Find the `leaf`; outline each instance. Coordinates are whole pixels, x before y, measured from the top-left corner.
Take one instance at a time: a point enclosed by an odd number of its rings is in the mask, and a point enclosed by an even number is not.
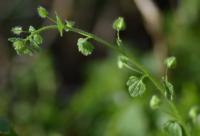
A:
[[[13,43],[19,40],[23,40],[21,38],[11,37],[13,38],[9,38],[8,41]]]
[[[0,136],[17,136],[13,129],[9,123],[6,119],[0,119]]]
[[[143,76],[142,78],[138,78],[135,76],[131,76],[127,82],[128,90],[131,96],[134,97],[140,96],[143,95],[146,90],[146,87],[144,83],[143,82]]]
[[[165,95],[168,99],[169,98],[169,96],[172,101],[174,97],[174,88],[172,84],[166,79],[162,79],[165,80],[163,82],[165,89]]]
[[[125,22],[123,17],[117,17],[119,18],[115,20],[113,24],[113,29],[118,31],[122,31],[125,30],[126,26]]]
[[[56,12],[56,15],[57,27],[61,37],[63,36],[63,31],[65,27],[65,25],[61,19],[57,14]]]
[[[166,63],[167,68],[175,68],[176,66],[176,57],[172,56],[173,57],[170,57],[165,60],[165,65]]]
[[[175,121],[168,121],[168,122],[164,124],[164,129],[166,133],[170,136],[183,136],[183,131],[181,125]]]
[[[43,43],[43,39],[41,35],[39,34],[34,34],[33,36],[33,40],[39,45],[41,45]]]
[[[70,28],[74,27],[75,23],[74,21],[70,21],[66,20],[65,22],[66,24],[65,31],[67,31],[68,32]]]
[[[38,13],[41,18],[47,18],[49,13],[48,12],[44,7],[40,6],[39,6],[37,10],[38,10]]]
[[[22,27],[20,26],[15,26],[17,27],[13,27],[11,30],[14,34],[19,35],[23,32]]]
[[[80,52],[85,56],[91,55],[95,47],[89,42],[88,43],[88,38],[79,38],[78,41],[77,45],[78,47],[79,52]]]
[[[35,31],[36,30],[33,26],[29,26],[29,32],[31,33]]]

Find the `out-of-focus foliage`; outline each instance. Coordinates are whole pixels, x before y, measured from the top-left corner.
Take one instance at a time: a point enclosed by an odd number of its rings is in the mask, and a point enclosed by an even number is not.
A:
[[[12,123],[17,133],[21,136],[109,136],[166,136],[163,131],[162,125],[169,117],[158,111],[153,111],[148,107],[151,96],[155,92],[154,88],[147,83],[147,90],[143,97],[133,99],[129,96],[128,89],[125,83],[130,73],[123,72],[117,68],[115,55],[110,55],[106,58],[102,60],[95,59],[91,62],[86,64],[86,68],[80,68],[84,78],[84,83],[80,86],[76,86],[76,93],[66,98],[67,89],[63,92],[57,92],[59,86],[61,81],[57,78],[53,61],[53,57],[45,52],[43,52],[26,65],[19,62],[14,63],[15,67],[11,71],[10,75],[11,81],[8,88],[0,91],[0,116],[9,119]],[[172,72],[170,77],[173,81],[174,89],[177,95],[176,100],[178,103],[178,107],[181,113],[185,113],[184,118],[195,128],[191,128],[194,136],[200,135],[200,117],[198,114],[196,123],[189,117],[189,112],[192,106],[200,106],[200,81],[200,45],[200,26],[200,0],[182,0],[176,11],[165,13],[165,22],[164,27],[166,31],[166,37],[170,49],[170,53],[177,57],[177,68]],[[137,57],[147,66],[151,69],[155,71],[154,62],[148,54],[137,53]],[[18,12],[22,13],[22,9]]]

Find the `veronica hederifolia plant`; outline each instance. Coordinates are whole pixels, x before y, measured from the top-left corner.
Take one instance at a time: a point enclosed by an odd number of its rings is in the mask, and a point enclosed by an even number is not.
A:
[[[167,121],[164,125],[164,129],[169,136],[191,136],[191,133],[187,124],[184,120],[179,112],[176,107],[173,100],[175,99],[175,93],[173,85],[168,78],[168,70],[176,67],[176,57],[171,57],[167,58],[164,63],[166,67],[166,71],[164,76],[159,81],[152,76],[141,64],[137,62],[133,56],[123,47],[122,41],[120,37],[120,32],[126,29],[126,24],[124,18],[120,17],[115,20],[113,24],[113,29],[116,31],[117,35],[116,39],[116,43],[111,43],[95,35],[82,30],[76,27],[74,22],[69,20],[64,20],[59,17],[57,13],[55,13],[55,19],[49,17],[48,11],[44,8],[40,6],[38,9],[38,14],[41,18],[48,19],[53,23],[52,25],[44,26],[38,29],[32,26],[31,26],[26,30],[20,26],[14,27],[11,31],[17,36],[7,39],[12,43],[14,48],[19,55],[32,55],[40,50],[43,40],[41,33],[48,30],[54,29],[58,30],[61,37],[63,36],[64,32],[73,32],[81,35],[82,37],[77,40],[77,47],[79,52],[85,56],[91,55],[96,47],[90,41],[95,41],[117,52],[119,56],[118,55],[118,60],[117,64],[120,69],[125,68],[131,71],[132,73],[127,82],[127,87],[131,97],[135,98],[144,94],[146,90],[146,86],[144,80],[150,80],[157,90],[159,91],[160,95],[153,95],[150,101],[150,107],[155,110],[160,109],[169,108],[163,111],[171,111],[166,113],[171,116],[171,120]],[[191,118],[195,119],[197,113],[197,109],[192,109],[189,114]],[[160,108],[162,103],[168,104],[168,107],[164,107]],[[26,35],[24,39],[21,35],[22,34]]]

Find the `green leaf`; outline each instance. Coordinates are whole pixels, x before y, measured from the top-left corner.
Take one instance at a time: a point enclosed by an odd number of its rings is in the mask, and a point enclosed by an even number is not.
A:
[[[25,46],[25,41],[23,40],[18,40],[14,42],[13,45],[15,50],[18,51],[22,50],[26,45]]]
[[[166,63],[167,68],[175,68],[176,66],[176,57],[172,56],[173,57],[170,57],[165,60],[165,65]]]
[[[57,14],[56,12],[56,15],[57,27],[61,37],[63,36],[63,31],[65,27],[65,25],[61,19]]]
[[[38,10],[38,13],[41,18],[47,18],[49,14],[48,12],[44,7],[40,6],[39,6],[37,10]]]
[[[174,98],[174,88],[172,84],[166,79],[163,78],[163,82],[165,90],[165,94],[166,98],[170,98],[172,101]]]
[[[21,38],[11,37],[13,38],[8,38],[8,41],[13,43],[17,41],[22,40]]]
[[[33,40],[37,43],[35,44],[41,45],[43,43],[43,39],[41,35],[39,34],[34,34],[33,36]]]
[[[17,136],[13,129],[12,128],[9,122],[8,121],[4,119],[0,119],[0,136]]]
[[[117,17],[119,18],[115,20],[113,24],[113,29],[115,29],[117,31],[121,31],[125,30],[126,26],[126,24],[123,17]]]
[[[29,32],[31,33],[35,31],[36,29],[32,26],[29,27]]]
[[[13,46],[18,55],[32,55],[33,53],[29,47],[28,45],[27,47],[27,42],[25,40],[21,39],[12,39],[13,41]]]
[[[181,125],[175,121],[168,121],[168,122],[164,124],[164,129],[166,133],[170,136],[183,136],[183,131]]]
[[[78,47],[79,52],[81,52],[84,56],[88,56],[88,55],[92,54],[93,51],[95,47],[89,42],[88,43],[88,38],[79,38],[78,41],[77,45]]]
[[[139,78],[135,76],[131,76],[127,82],[128,89],[131,96],[134,97],[140,96],[143,95],[146,90],[146,87],[144,83],[143,82],[143,78],[145,77]]]
[[[158,109],[160,106],[161,102],[160,98],[156,95],[153,95],[150,101],[150,107],[153,109]]]
[[[13,27],[11,30],[14,34],[19,35],[23,32],[22,27],[20,26],[15,26],[17,27]]]
[[[66,24],[65,31],[67,31],[68,33],[69,29],[70,28],[74,27],[75,23],[74,21],[70,21],[66,20],[65,22]]]

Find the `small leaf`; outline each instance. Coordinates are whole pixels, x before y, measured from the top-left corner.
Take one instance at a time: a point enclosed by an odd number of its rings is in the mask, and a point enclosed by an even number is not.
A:
[[[166,98],[169,98],[169,96],[172,101],[174,98],[174,88],[172,84],[166,79],[163,78],[163,82],[165,89],[165,94]]]
[[[29,27],[29,32],[31,33],[35,31],[36,29],[32,26]]]
[[[79,38],[78,41],[77,45],[78,47],[79,53],[80,51],[83,55],[87,56],[91,54],[92,54],[93,51],[95,47],[89,42],[88,43],[88,39],[86,38]]]
[[[123,17],[117,17],[119,18],[115,20],[113,24],[113,29],[115,29],[117,31],[121,31],[125,30],[126,26],[125,22]]]
[[[43,43],[43,39],[41,35],[39,34],[34,34],[33,36],[33,40],[39,45],[41,45]]]
[[[37,10],[38,10],[38,13],[41,18],[47,18],[49,14],[48,12],[44,7],[40,6],[39,6]]]
[[[59,16],[58,16],[56,12],[56,15],[57,27],[61,37],[63,36],[63,31],[65,27],[64,23],[63,22]]]
[[[14,27],[10,30],[14,33],[14,34],[19,35],[23,32],[22,27],[18,26]]]
[[[131,76],[127,82],[128,89],[131,96],[134,97],[140,96],[143,95],[146,90],[146,87],[144,83],[143,82],[143,78],[145,77],[140,78],[134,77],[136,76]]]
[[[70,21],[66,20],[65,22],[66,24],[65,31],[67,31],[68,33],[69,29],[70,28],[74,27],[75,23],[74,21]]]
[[[13,42],[13,46],[18,55],[31,55],[34,53],[29,49],[31,48],[27,48],[30,46],[27,46],[27,44],[25,40],[21,39],[20,39],[18,40],[17,40]]]
[[[161,102],[160,98],[156,95],[153,95],[150,101],[150,107],[153,109],[158,109],[160,106]]]
[[[11,37],[13,38],[8,38],[8,41],[13,43],[17,41],[22,40],[21,38]]]
[[[183,131],[181,125],[175,121],[168,121],[168,122],[164,124],[164,129],[166,133],[170,136],[183,136]]]
[[[166,63],[167,68],[175,68],[176,66],[176,57],[172,56],[173,57],[170,57],[165,60],[165,65]]]
[[[24,40],[18,40],[14,42],[13,45],[15,50],[18,51],[22,50],[25,46],[26,46]]]

